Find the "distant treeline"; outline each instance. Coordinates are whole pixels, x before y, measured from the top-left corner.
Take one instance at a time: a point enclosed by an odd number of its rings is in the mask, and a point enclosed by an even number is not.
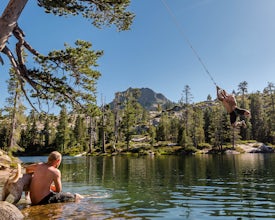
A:
[[[243,82],[239,84],[238,93],[234,92],[239,106],[250,110],[251,114],[250,118],[246,120],[247,128],[243,128],[233,129],[230,125],[229,116],[225,111],[220,102],[208,96],[207,101],[199,103],[192,103],[190,90],[189,86],[185,86],[182,99],[174,106],[168,109],[159,109],[153,112],[145,110],[137,101],[139,96],[138,91],[133,90],[125,95],[123,104],[114,102],[113,108],[107,105],[100,106],[95,113],[87,115],[76,112],[68,112],[64,105],[59,114],[59,115],[40,114],[32,110],[28,116],[24,114],[24,106],[17,107],[15,111],[12,106],[1,110],[7,114],[1,115],[0,128],[0,147],[5,150],[12,150],[16,151],[20,150],[26,154],[31,155],[46,153],[52,150],[57,150],[63,153],[93,152],[94,151],[107,152],[110,150],[121,149],[128,152],[133,146],[133,138],[142,140],[153,148],[161,143],[176,144],[184,149],[187,148],[201,148],[205,146],[215,148],[219,148],[227,144],[233,144],[240,140],[254,140],[268,144],[275,145],[275,99],[274,86],[271,82],[262,92],[251,93],[247,93],[247,83]],[[120,100],[117,96],[115,100]]]

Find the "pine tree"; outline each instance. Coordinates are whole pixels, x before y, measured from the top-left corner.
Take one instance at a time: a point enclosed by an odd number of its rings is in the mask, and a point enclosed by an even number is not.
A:
[[[17,151],[15,150],[20,149],[18,144],[20,137],[20,125],[25,122],[24,121],[24,110],[26,109],[22,104],[21,100],[23,95],[22,91],[20,90],[19,83],[18,79],[15,77],[14,70],[10,68],[10,78],[8,81],[8,90],[10,95],[7,99],[8,106],[5,107],[5,111],[8,113],[10,121],[9,136],[7,149]]]
[[[32,109],[30,113],[27,117],[27,123],[25,128],[21,130],[21,133],[20,146],[24,148],[27,153],[31,153],[33,154],[38,151],[39,151],[38,147],[40,142],[39,139],[39,132],[37,126],[37,115],[35,111],[33,110]]]
[[[156,141],[156,127],[152,125],[150,125],[148,131],[150,138],[150,145],[153,147]]]
[[[267,126],[264,119],[265,118],[264,114],[263,105],[260,93],[255,93],[250,96],[251,101],[250,105],[251,113],[252,134],[252,138],[256,140],[265,142],[267,133]]]
[[[67,110],[65,106],[63,106],[61,110],[59,115],[59,119],[57,127],[57,131],[55,141],[56,149],[62,153],[66,151],[70,140],[70,132],[68,123],[68,119]]]
[[[130,142],[132,135],[136,132],[134,131],[137,120],[136,117],[138,109],[137,106],[137,101],[140,96],[140,92],[136,89],[129,89],[126,93],[124,98],[123,109],[122,123],[121,124],[122,130],[125,136],[126,146],[127,144],[127,150],[129,150],[130,146]]]
[[[227,113],[224,111],[222,107],[218,106],[214,106],[212,109],[212,113],[210,119],[209,127],[210,141],[210,145],[211,143],[214,147],[218,147],[220,151],[221,150],[224,148],[222,148],[225,143],[230,141],[230,124]]]
[[[95,103],[95,82],[101,74],[97,71],[91,69],[97,66],[96,60],[102,55],[102,51],[94,51],[90,49],[92,43],[81,41],[76,41],[76,47],[73,48],[66,45],[64,50],[51,51],[47,56],[41,54],[27,42],[26,35],[20,27],[19,18],[28,0],[9,0],[8,4],[0,17],[0,53],[8,58],[13,66],[16,75],[20,83],[21,90],[24,91],[25,96],[30,105],[35,108],[31,98],[41,99],[39,103],[43,101],[48,102],[53,102],[59,105],[71,103],[73,107],[78,106],[83,107],[83,104],[94,105]],[[127,10],[131,0],[115,1],[106,0],[94,1],[87,1],[83,2],[82,0],[68,1],[39,0],[37,6],[41,7],[48,13],[60,16],[81,16],[92,21],[92,24],[96,27],[110,26],[115,25],[119,31],[128,30],[135,15]],[[28,63],[36,63],[32,66],[26,65],[22,52],[24,49],[33,55],[34,59]],[[10,41],[10,44],[6,44],[12,35],[16,41]],[[13,53],[11,47],[16,48],[16,53]],[[90,110],[85,108],[85,105],[83,109]],[[0,63],[2,59],[0,56]]]
[[[248,109],[249,104],[246,98],[246,93],[247,95],[248,89],[247,91],[248,84],[245,80],[238,85],[238,90],[239,90],[241,94],[241,98],[240,107],[244,109]],[[245,120],[245,122],[247,126],[246,128],[242,127],[240,129],[240,136],[241,136],[243,140],[248,140],[250,137],[250,125],[248,121],[248,119],[243,116],[244,117],[240,117],[240,120]]]
[[[169,137],[170,123],[167,112],[164,112],[161,116],[159,123],[157,127],[156,132],[157,136],[156,137],[157,141],[167,141]]]
[[[46,118],[43,131],[44,137],[44,145],[46,149],[48,149],[50,145],[50,128],[49,119],[47,116]]]
[[[182,96],[180,102],[181,106],[184,107],[184,113],[183,117],[185,125],[185,131],[187,136],[189,136],[189,112],[191,108],[190,102],[191,103],[193,97],[190,91],[191,89],[189,85],[186,85],[183,91]]]
[[[267,142],[270,143],[274,144],[275,142],[275,87],[273,83],[269,82],[267,87],[264,89],[263,94],[263,98],[265,105],[265,109],[264,107],[265,113],[267,124]]]
[[[75,120],[75,125],[73,130],[74,142],[72,145],[77,147],[79,152],[84,151],[88,150],[87,149],[87,130],[84,118],[80,115],[77,115],[76,122]]]
[[[205,141],[206,143],[210,143],[210,138],[211,140],[210,133],[210,124],[212,112],[212,109],[210,107],[206,107],[208,108],[205,108],[203,112],[205,114],[203,115],[204,121],[204,128],[203,126],[204,131]]]
[[[197,107],[198,108],[193,108],[192,114],[191,133],[190,131],[191,138],[193,142],[193,146],[197,148],[198,148],[198,145],[204,142],[204,133],[203,126],[204,128],[203,117],[203,113],[201,109]]]
[[[3,150],[8,151],[9,135],[9,128],[10,126],[9,121],[3,118],[1,118],[0,136],[0,148]]]

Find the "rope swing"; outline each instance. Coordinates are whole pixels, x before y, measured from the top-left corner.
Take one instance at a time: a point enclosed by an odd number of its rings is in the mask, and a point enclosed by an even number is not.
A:
[[[173,21],[177,27],[180,33],[195,55],[198,60],[207,74],[210,78],[214,85],[217,86],[216,82],[215,81],[201,58],[198,53],[192,45],[190,41],[185,34],[182,27],[181,26],[172,10],[170,8],[165,0],[161,0],[167,11],[170,15],[172,17]]]

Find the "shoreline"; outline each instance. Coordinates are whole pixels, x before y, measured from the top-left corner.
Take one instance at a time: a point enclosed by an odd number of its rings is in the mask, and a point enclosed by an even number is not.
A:
[[[258,142],[259,143],[238,144],[236,145],[236,149],[232,150],[227,150],[223,153],[228,154],[237,154],[256,153],[274,153],[273,149],[270,147]],[[8,178],[10,173],[12,169],[8,167],[7,168],[1,169],[0,172],[0,183],[4,183],[7,178]],[[205,153],[207,154],[210,152],[204,151],[202,149],[201,153]],[[76,156],[83,156],[83,154],[79,155]]]

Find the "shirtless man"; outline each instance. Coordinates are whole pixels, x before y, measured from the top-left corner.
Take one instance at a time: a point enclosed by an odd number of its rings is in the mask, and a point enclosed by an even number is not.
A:
[[[244,115],[242,116],[248,117],[250,116],[250,112],[248,110],[237,107],[237,103],[235,97],[233,96],[235,95],[229,94],[224,90],[220,88],[217,85],[217,96],[218,98],[222,103],[228,113],[229,115],[230,113],[230,121],[232,126],[235,127],[241,126],[246,127],[246,124],[244,120],[240,121],[237,122],[237,116],[240,115]]]
[[[30,195],[31,201],[33,205],[37,205],[53,203],[64,202],[75,201],[81,198],[80,194],[75,194],[60,192],[62,191],[61,174],[60,170],[58,168],[61,162],[62,158],[61,154],[56,151],[52,151],[48,157],[48,162],[44,163],[33,164],[26,167],[26,173],[33,173],[32,181],[30,187]]]

